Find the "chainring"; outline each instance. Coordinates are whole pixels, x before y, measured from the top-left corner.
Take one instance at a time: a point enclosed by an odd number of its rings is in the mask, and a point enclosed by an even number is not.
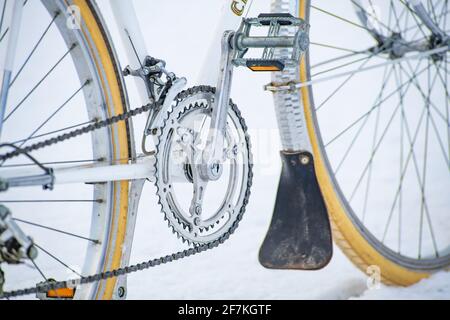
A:
[[[241,161],[240,165],[235,159],[231,159],[233,171],[230,175],[230,179],[225,198],[218,211],[199,225],[193,222],[192,218],[187,211],[182,209],[179,202],[171,175],[171,161],[178,161],[180,167],[185,169],[185,179],[182,183],[191,184],[188,168],[192,169],[183,156],[177,155],[172,151],[177,142],[177,130],[188,117],[197,114],[210,116],[216,89],[208,86],[197,86],[180,93],[175,100],[173,108],[165,117],[163,127],[159,130],[156,141],[155,166],[155,185],[157,190],[158,202],[169,226],[175,234],[185,242],[196,245],[207,244],[218,240],[225,234],[234,232],[243,216],[249,199],[253,176],[252,169],[252,159],[250,138],[247,132],[247,127],[236,105],[230,100],[228,116],[227,137],[230,124],[234,125],[234,133],[241,137],[239,152]],[[194,133],[194,128],[184,128]],[[236,188],[240,183],[240,191]],[[236,199],[228,201],[228,198]],[[238,180],[235,175],[239,175]],[[228,197],[230,192],[232,196]]]

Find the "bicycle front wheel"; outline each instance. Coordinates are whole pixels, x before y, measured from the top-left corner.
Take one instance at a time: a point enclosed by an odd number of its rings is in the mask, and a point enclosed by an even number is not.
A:
[[[127,101],[119,66],[107,31],[94,0],[43,0],[24,2],[24,17],[19,38],[16,64],[10,89],[2,139],[21,147],[44,140],[122,113],[127,112]],[[123,245],[130,234],[128,213],[129,181],[84,185],[57,186],[52,192],[35,189],[19,188],[1,194],[0,202],[7,206],[22,229],[35,241],[39,254],[36,260],[26,264],[2,266],[5,272],[7,291],[35,285],[49,279],[64,280],[86,276],[122,267],[132,247]],[[126,164],[134,158],[130,122],[122,122],[109,128],[95,131],[88,135],[41,150],[33,154],[41,162],[52,167],[61,165]],[[125,298],[123,279],[118,278],[76,288],[73,295],[66,298],[83,299],[100,299]],[[19,158],[1,164],[0,171],[21,168],[26,169],[36,165]],[[2,34],[8,35],[6,20],[2,20]],[[7,41],[1,41],[1,46],[7,45]],[[3,1],[2,6],[7,7],[7,1]]]
[[[296,151],[300,128],[294,122],[305,123],[315,160],[316,173],[332,224],[335,241],[347,256],[364,272],[369,272],[375,266],[381,273],[382,280],[387,284],[410,285],[438,271],[447,269],[450,265],[449,198],[446,191],[450,189],[449,135],[448,48],[438,42],[407,1],[353,1],[334,3],[319,1],[299,0],[295,9],[297,14],[311,24],[311,47],[296,70],[286,70],[283,74],[273,76],[276,82],[294,81],[312,84],[302,88],[300,92],[276,93],[277,113],[284,122],[280,123],[284,149]],[[425,5],[428,17],[448,35],[448,1],[428,1]],[[286,117],[286,105],[298,101],[304,110],[304,118]],[[277,0],[272,3],[275,10],[291,10],[290,1]],[[316,79],[327,79],[316,84]],[[285,125],[288,119],[293,125]]]

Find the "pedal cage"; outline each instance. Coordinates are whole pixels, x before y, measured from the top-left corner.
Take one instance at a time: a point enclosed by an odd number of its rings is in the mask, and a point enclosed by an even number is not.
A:
[[[294,66],[298,64],[301,57],[309,47],[309,24],[302,19],[296,18],[290,14],[282,13],[276,14],[261,14],[256,18],[247,18],[243,19],[241,26],[235,34],[232,45],[235,51],[235,55],[232,62],[234,66],[245,66],[253,71],[262,72],[266,72],[283,71],[286,66]],[[245,58],[250,48],[259,48],[263,49],[262,57],[258,58]],[[268,35],[264,37],[250,35],[253,28],[268,27]],[[292,49],[291,55],[289,50],[284,57],[280,53],[276,57],[275,50],[280,48]],[[288,34],[293,34],[293,36],[287,35],[281,35],[291,28],[295,30],[289,31]]]

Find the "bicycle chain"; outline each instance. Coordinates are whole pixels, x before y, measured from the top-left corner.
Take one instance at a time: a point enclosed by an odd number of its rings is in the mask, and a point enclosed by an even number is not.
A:
[[[0,293],[0,300],[41,293],[66,288],[75,288],[79,285],[84,285],[122,276],[149,269],[161,265],[177,261],[215,248],[222,244],[236,231],[245,211],[250,195],[250,188],[252,185],[253,172],[249,169],[249,175],[248,186],[243,204],[236,220],[230,229],[219,239],[206,244],[196,245],[192,248],[187,249],[168,255],[137,264],[132,265],[72,280],[41,283],[33,287],[11,291],[7,291]],[[78,136],[127,120],[132,117],[148,111],[159,104],[151,103],[136,109],[128,111],[120,115],[112,117],[62,135],[30,146],[22,149],[5,154],[0,157],[0,161],[4,161],[32,151],[35,151]],[[179,101],[201,90],[215,90],[207,86],[198,86],[189,89],[178,94],[176,101]],[[234,107],[241,122],[244,131],[247,132],[247,127],[238,108]],[[249,147],[250,149],[250,142],[247,135]]]
[[[116,116],[99,121],[93,124],[87,125],[84,127],[58,136],[29,146],[24,148],[19,149],[2,155],[0,155],[0,162],[6,161],[19,156],[25,154],[62,142],[103,128],[108,127],[119,122],[127,120],[135,116],[149,111],[153,108],[159,106],[159,102],[157,103],[150,103],[141,107],[128,111]]]

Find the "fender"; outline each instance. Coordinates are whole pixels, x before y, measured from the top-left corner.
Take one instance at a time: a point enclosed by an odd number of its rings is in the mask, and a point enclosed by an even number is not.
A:
[[[283,166],[272,222],[259,254],[259,261],[265,268],[275,269],[317,270],[325,267],[331,260],[333,251],[331,229],[326,207],[315,173],[313,154],[306,152],[283,152],[281,154]]]

